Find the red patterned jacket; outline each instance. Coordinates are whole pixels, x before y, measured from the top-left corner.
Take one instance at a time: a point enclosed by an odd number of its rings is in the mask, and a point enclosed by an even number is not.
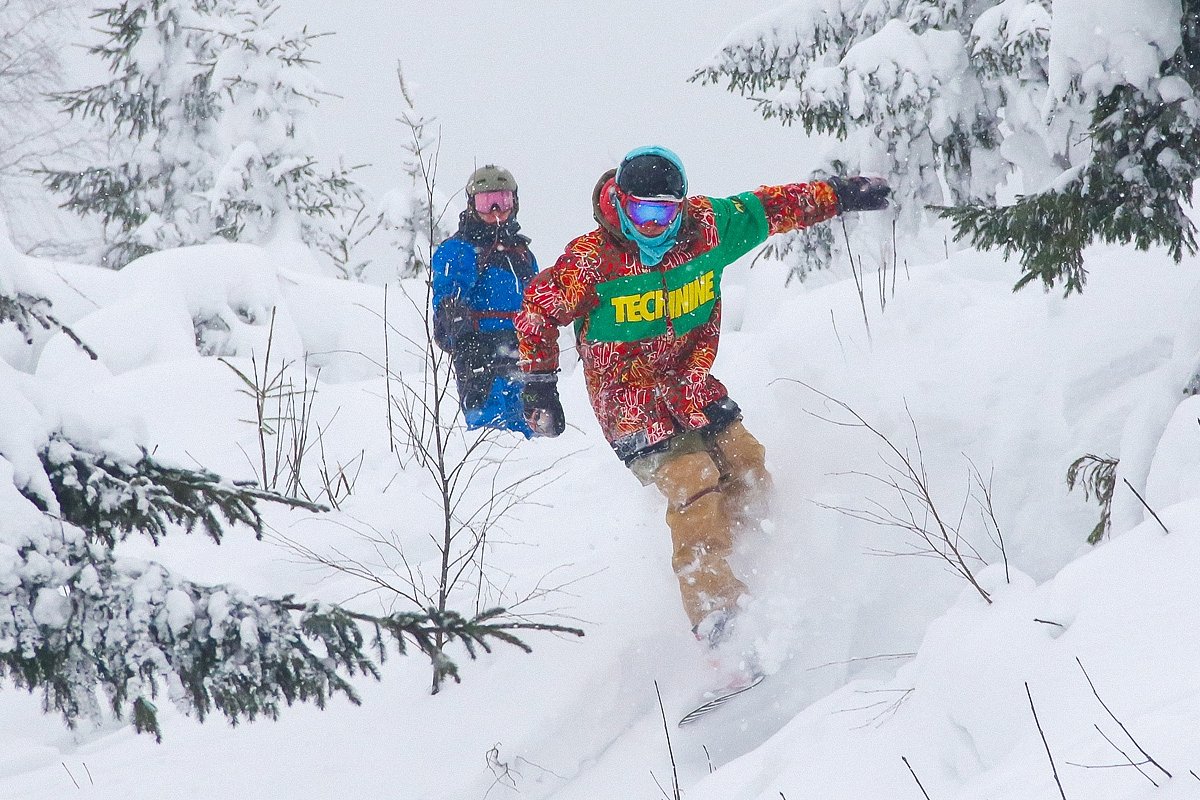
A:
[[[825,182],[800,183],[769,187],[723,199],[698,196],[686,199],[686,216],[677,241],[658,265],[649,268],[641,262],[637,247],[621,234],[611,190],[614,171],[608,172],[597,184],[593,199],[598,228],[572,241],[553,267],[538,274],[529,285],[515,321],[523,370],[531,372],[554,371],[558,366],[558,326],[575,323],[578,349],[591,402],[605,435],[620,458],[627,459],[681,431],[703,428],[735,410],[723,385],[709,373],[717,352],[720,328],[720,281],[722,270],[774,234],[793,230],[826,220],[839,213],[835,191]]]

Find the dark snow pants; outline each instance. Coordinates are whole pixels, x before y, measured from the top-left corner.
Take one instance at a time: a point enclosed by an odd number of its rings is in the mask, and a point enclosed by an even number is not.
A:
[[[452,361],[457,384],[460,404],[469,429],[485,427],[511,430],[530,435],[524,416],[521,394],[522,383],[518,366],[517,339],[514,331],[477,331],[455,338],[452,354]]]

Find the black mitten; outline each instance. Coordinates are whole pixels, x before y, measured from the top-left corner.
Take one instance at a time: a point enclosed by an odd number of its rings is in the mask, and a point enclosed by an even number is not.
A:
[[[528,376],[521,395],[526,420],[530,428],[537,436],[556,437],[565,431],[565,416],[558,395],[555,376],[551,373],[534,373]]]
[[[474,331],[475,324],[471,309],[457,297],[447,297],[441,301],[434,314],[434,340],[438,347],[446,352],[452,351],[456,341],[465,335]]]
[[[833,177],[826,179],[827,183],[832,186],[838,199],[839,213],[854,211],[882,210],[888,207],[891,190],[884,178],[855,176],[847,178]]]

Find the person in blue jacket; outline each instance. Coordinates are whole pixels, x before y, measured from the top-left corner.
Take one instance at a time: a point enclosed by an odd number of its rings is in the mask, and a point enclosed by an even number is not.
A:
[[[510,172],[491,163],[474,171],[466,187],[467,207],[460,215],[458,231],[439,245],[432,258],[434,327],[435,342],[451,356],[462,410],[468,429],[491,428],[514,431],[529,437],[533,435],[525,418],[521,394],[523,382],[518,364],[517,339],[512,320],[521,307],[525,285],[539,271],[527,237],[519,233],[517,183]]]

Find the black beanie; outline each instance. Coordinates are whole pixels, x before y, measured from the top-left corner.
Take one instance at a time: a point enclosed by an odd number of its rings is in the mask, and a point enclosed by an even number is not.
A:
[[[685,197],[684,177],[678,167],[666,157],[651,153],[643,153],[632,157],[622,162],[618,171],[616,182],[619,189],[626,194],[638,197],[648,197],[669,196],[681,199]]]

